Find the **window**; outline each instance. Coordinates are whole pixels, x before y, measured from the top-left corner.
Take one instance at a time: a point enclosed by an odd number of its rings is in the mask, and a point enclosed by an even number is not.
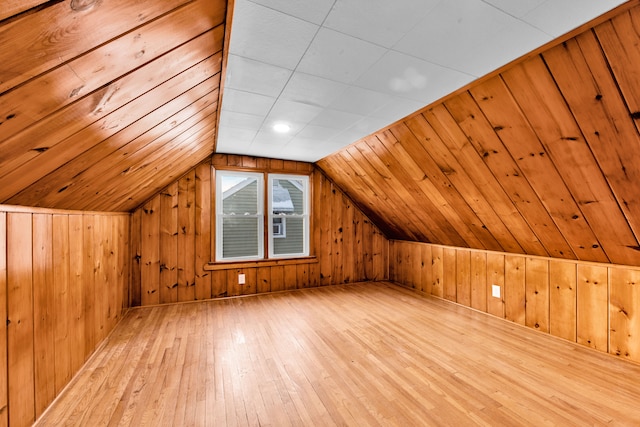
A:
[[[269,246],[269,257],[296,256],[305,256],[309,254],[308,244],[309,238],[309,204],[308,189],[309,181],[308,176],[282,175],[268,174],[269,204],[268,208],[270,225]]]
[[[286,238],[286,219],[277,217],[278,218],[273,218],[273,234],[274,238]]]
[[[254,259],[263,257],[263,247],[262,240],[264,221],[264,212],[262,204],[264,187],[263,174],[257,173],[243,173],[227,171],[219,171],[216,175],[216,245],[216,259]]]
[[[271,258],[309,256],[309,176],[279,174],[270,174],[216,170],[216,261],[237,260],[251,260]]]

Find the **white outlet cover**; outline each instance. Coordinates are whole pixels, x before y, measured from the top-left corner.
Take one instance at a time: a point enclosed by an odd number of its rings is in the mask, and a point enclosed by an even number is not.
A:
[[[238,284],[245,284],[245,274],[239,274],[238,277]]]
[[[492,285],[492,297],[496,298],[500,298],[501,296],[501,289],[499,285]]]

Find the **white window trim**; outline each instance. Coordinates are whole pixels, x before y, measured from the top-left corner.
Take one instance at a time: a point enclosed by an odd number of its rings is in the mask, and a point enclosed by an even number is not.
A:
[[[267,185],[268,193],[268,204],[267,209],[268,220],[269,258],[285,258],[309,256],[310,251],[309,246],[309,240],[310,229],[309,220],[310,206],[309,175],[273,174],[269,173]],[[285,218],[293,216],[281,214],[276,215],[272,214],[272,197],[273,181],[278,179],[287,180],[295,179],[303,181],[304,211],[302,215],[297,215],[294,217],[302,217],[303,221],[303,251],[299,253],[275,254],[274,252],[273,217],[280,217]]]
[[[278,224],[280,231],[277,235],[274,231],[274,238],[286,238],[286,218],[281,217],[281,223],[277,224],[275,223],[271,226],[275,228],[276,224],[277,226]],[[272,218],[275,219],[276,217]]]
[[[216,261],[229,261],[252,260],[264,259],[264,174],[253,172],[243,172],[224,170],[216,170],[216,191],[215,198],[216,220]],[[258,218],[258,256],[234,257],[223,257],[223,218],[226,216],[222,213],[223,203],[222,176],[252,177],[257,179],[257,214],[252,216]]]

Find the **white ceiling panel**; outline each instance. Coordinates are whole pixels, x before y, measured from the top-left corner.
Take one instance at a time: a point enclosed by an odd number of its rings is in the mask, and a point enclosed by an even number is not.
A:
[[[308,123],[324,110],[320,107],[299,102],[287,100],[281,98],[276,103],[268,116],[276,121]]]
[[[492,5],[508,14],[518,18],[522,18],[522,17],[536,8],[547,0],[485,0],[485,2]]]
[[[282,147],[293,139],[295,135],[290,133],[288,134],[279,134],[268,128],[265,127],[257,133],[253,140],[252,147],[255,147],[259,145],[264,145],[276,149],[281,150]],[[300,129],[299,128],[295,130],[297,133]],[[273,155],[268,157],[274,157]]]
[[[379,118],[373,117],[365,117],[352,125],[346,130],[349,132],[358,132],[365,136],[369,134],[373,133],[390,124],[387,120]]]
[[[250,0],[253,2],[281,12],[301,19],[319,25],[323,22],[333,6],[335,0]],[[234,16],[234,25],[237,20]]]
[[[256,115],[266,116],[273,106],[277,98],[228,88],[226,88],[224,92],[224,99],[225,107],[224,111],[239,112]]]
[[[376,118],[385,120],[388,125],[422,108],[426,105],[424,102],[415,101],[395,96],[389,96],[385,105],[371,114],[371,118]]]
[[[517,20],[492,6],[483,2],[475,0],[458,0],[454,2],[441,2],[423,19],[421,23],[408,32],[406,36],[397,43],[394,49],[409,55],[415,56],[446,68],[453,69],[480,77],[473,59],[467,57],[468,52],[473,52],[475,47],[489,42],[494,39],[497,33],[506,26],[513,25],[513,31],[517,30],[529,25],[520,21],[520,27],[514,24]],[[496,50],[493,54],[499,55],[502,53]]]
[[[314,161],[381,129],[563,34],[623,3],[618,0],[250,0],[236,0],[216,149],[220,152]],[[271,126],[282,121],[291,127],[287,134],[276,133]]]
[[[221,126],[218,131],[218,138],[219,138],[226,143],[233,140],[233,145],[227,148],[233,151],[224,151],[227,152],[231,152],[241,154],[249,154],[249,151],[237,152],[240,148],[248,150],[257,133],[258,132],[247,128],[236,128],[229,126]]]
[[[472,80],[473,76],[440,66],[400,52],[390,50],[373,66],[361,77],[355,82],[357,86],[421,102],[425,105],[431,101],[449,93]]]
[[[356,80],[383,56],[385,49],[372,43],[325,28],[321,28],[296,70],[309,74],[348,84]]]
[[[300,139],[296,138],[296,139],[287,144],[282,151],[282,156],[277,156],[280,158],[290,160],[308,161],[313,162],[318,155],[327,155],[323,153],[332,153],[340,148],[345,144],[334,144],[323,140],[307,139],[302,138]],[[274,157],[273,155],[268,157]]]
[[[299,141],[301,139],[320,141],[330,139],[338,135],[343,129],[338,129],[334,128],[315,125],[308,125],[300,131],[292,141],[293,142]]]
[[[356,122],[364,118],[362,115],[331,109],[324,109],[321,113],[310,122],[310,124],[330,128],[344,130]]]
[[[536,48],[553,39],[543,32],[526,23],[508,18],[500,25],[495,25],[494,30],[485,34],[460,49],[460,55],[453,58],[449,64],[452,68],[463,69],[470,74],[477,76],[482,76]]]
[[[228,127],[244,129],[255,131],[258,131],[262,126],[264,119],[262,116],[249,114],[230,111],[222,111],[220,119],[220,127]]]
[[[588,1],[579,0],[547,0],[541,5],[525,15],[523,19],[555,38],[573,29],[578,27],[584,23],[625,2],[626,1],[614,0]]]
[[[387,95],[381,92],[372,91],[372,90],[352,86],[350,87],[330,105],[330,108],[337,110],[343,111],[347,113],[358,114],[365,116],[372,114],[387,103]]]
[[[323,107],[327,107],[341,95],[344,93],[349,86],[345,84],[331,80],[295,71],[281,95],[281,98],[316,106]]]
[[[245,18],[233,25],[231,40],[234,50],[234,55],[241,56],[292,70],[296,67],[319,28],[319,26],[249,1],[244,1],[237,4],[236,12]]]
[[[350,144],[354,141],[356,141],[362,138],[370,133],[365,133],[360,129],[356,127],[352,127],[344,131],[327,141],[327,145],[333,146],[346,146]]]
[[[291,75],[292,71],[287,69],[275,66],[258,61],[230,54],[228,58],[228,62],[225,88],[229,88],[272,97],[278,97],[287,83]]]
[[[331,12],[325,21],[324,26],[349,35],[390,49],[395,43],[403,37],[408,28],[415,26],[440,0],[369,0],[364,8],[361,1],[343,0],[337,0]],[[413,12],[407,14],[409,10]]]

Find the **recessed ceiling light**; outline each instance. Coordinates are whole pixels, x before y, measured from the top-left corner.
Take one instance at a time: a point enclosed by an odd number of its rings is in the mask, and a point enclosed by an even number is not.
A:
[[[277,123],[273,125],[273,130],[279,133],[285,133],[289,132],[291,128],[288,124],[284,123]]]

